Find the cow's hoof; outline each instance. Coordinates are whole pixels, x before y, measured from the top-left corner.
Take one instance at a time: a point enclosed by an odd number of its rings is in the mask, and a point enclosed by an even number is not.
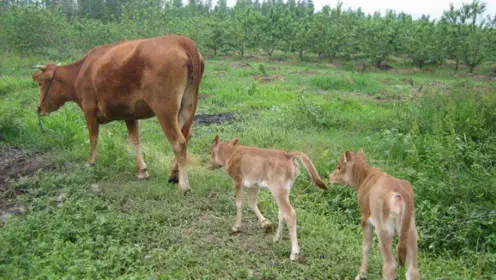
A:
[[[150,174],[149,176],[147,169],[145,168],[139,171],[137,176],[139,180],[145,180],[149,178],[150,178]]]
[[[185,196],[190,195],[192,191],[190,190],[192,189],[188,188],[186,189],[182,189],[182,194]]]
[[[168,181],[169,183],[178,184],[179,182],[179,181],[178,177],[174,176],[173,177],[169,177]]]
[[[94,167],[95,165],[94,161],[93,163],[86,162],[84,166],[85,168]]]

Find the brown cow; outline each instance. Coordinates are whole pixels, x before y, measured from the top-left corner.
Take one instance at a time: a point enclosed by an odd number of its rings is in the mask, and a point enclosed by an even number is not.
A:
[[[149,176],[140,150],[138,120],[157,116],[163,130],[172,147],[175,155],[169,171],[169,182],[178,183],[185,193],[190,190],[186,167],[187,161],[187,144],[191,136],[191,128],[198,100],[198,92],[204,69],[204,60],[194,42],[188,38],[176,35],[168,35],[160,37],[127,41],[99,46],[93,49],[83,58],[69,65],[61,66],[51,64],[34,66],[42,71],[34,73],[32,77],[40,86],[40,97],[37,112],[39,116],[45,116],[61,107],[65,102],[72,101],[78,104],[84,113],[90,137],[91,151],[87,165],[93,165],[97,157],[97,145],[99,125],[118,120],[126,121],[129,141],[136,155],[139,178],[145,178]]]
[[[383,278],[387,280],[395,280],[396,268],[395,260],[392,251],[392,242],[396,231],[399,235],[398,253],[400,266],[404,266],[408,260],[408,269],[406,273],[406,279],[412,280],[420,278],[417,266],[417,245],[418,235],[415,225],[414,195],[412,187],[408,181],[393,177],[379,169],[369,166],[366,161],[364,153],[361,149],[358,153],[346,151],[337,164],[335,169],[329,176],[331,183],[335,184],[351,186],[357,191],[358,203],[362,213],[361,224],[363,231],[362,260],[359,275],[354,279],[359,280],[366,276],[368,260],[372,243],[372,228],[374,228],[379,240],[379,245],[383,260]]]

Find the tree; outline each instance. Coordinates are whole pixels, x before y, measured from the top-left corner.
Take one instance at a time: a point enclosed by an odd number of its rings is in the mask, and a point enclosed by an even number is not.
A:
[[[488,46],[488,26],[483,18],[478,24],[478,20],[482,16],[486,8],[486,4],[476,0],[469,4],[463,4],[459,13],[461,25],[459,31],[460,29],[462,40],[462,57],[465,65],[469,67],[469,72],[472,73],[475,67],[478,65],[487,57],[488,53],[486,49]]]
[[[289,32],[289,28],[291,19],[288,10],[283,7],[285,6],[278,5],[274,5],[269,8],[268,13],[261,18],[260,25],[260,36],[259,40],[260,46],[266,53],[269,56],[271,56],[276,48],[280,46],[285,36]]]
[[[383,18],[376,12],[371,18],[370,16],[365,20],[361,22],[361,35],[363,38],[362,46],[361,50],[372,63],[378,67],[381,67],[383,63],[394,51],[396,47],[396,42],[399,31],[397,26],[395,26],[395,15],[391,11]]]
[[[233,49],[237,50],[240,56],[244,56],[246,49],[256,47],[256,42],[260,39],[258,35],[259,33],[259,26],[256,24],[262,21],[262,16],[259,11],[258,11],[252,6],[243,7],[235,6],[232,11],[232,15],[231,19],[232,25],[230,40],[230,45]]]
[[[438,35],[436,26],[434,21],[430,21],[429,17],[423,16],[420,20],[405,22],[402,28],[404,31],[401,38],[402,48],[416,66],[420,69],[427,63],[433,62],[440,56],[438,55],[440,47],[438,43]]]
[[[348,34],[346,28],[348,28],[346,16],[343,14],[342,7],[342,3],[339,2],[333,10],[328,6],[324,6],[321,12],[317,13],[313,22],[314,26],[312,30],[317,33],[313,35],[318,38],[315,43],[314,48],[320,53],[324,53],[328,57],[330,62],[332,62],[338,53],[344,49],[347,37],[345,36]]]
[[[491,36],[492,30],[491,26],[492,22],[482,18],[486,8],[486,4],[475,0],[469,4],[463,4],[459,10],[455,10],[452,4],[449,10],[444,12],[443,19],[446,26],[442,26],[448,31],[447,37],[445,41],[448,43],[447,50],[448,55],[456,59],[457,67],[460,60],[469,68],[469,72],[472,73],[475,67],[484,61],[490,55],[492,47]]]

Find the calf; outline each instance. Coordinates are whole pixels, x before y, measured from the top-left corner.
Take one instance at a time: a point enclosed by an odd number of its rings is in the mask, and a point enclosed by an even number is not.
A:
[[[280,241],[283,228],[283,221],[286,221],[289,231],[291,242],[291,252],[290,259],[295,261],[298,257],[300,252],[297,239],[296,226],[296,213],[289,201],[289,196],[290,190],[295,179],[299,174],[299,165],[295,158],[300,159],[309,173],[312,183],[323,189],[327,189],[326,185],[319,176],[313,164],[305,153],[298,152],[286,153],[285,151],[243,146],[238,144],[238,137],[229,142],[220,142],[218,136],[215,136],[211,148],[211,154],[209,166],[210,169],[225,167],[228,175],[232,178],[235,187],[236,197],[237,216],[232,231],[236,232],[240,230],[242,219],[243,197],[242,187],[248,188],[248,203],[250,208],[256,216],[263,227],[267,228],[271,227],[271,223],[260,212],[257,205],[257,198],[259,187],[265,187],[269,189],[277,202],[279,207],[279,222],[277,230],[273,239],[274,243]]]
[[[358,280],[366,277],[368,259],[372,241],[372,227],[374,227],[379,240],[380,249],[383,259],[383,279],[395,279],[396,269],[395,259],[392,252],[392,241],[396,231],[399,235],[398,257],[400,265],[404,266],[406,259],[408,262],[407,279],[421,279],[417,267],[417,241],[418,237],[415,225],[414,198],[413,190],[408,181],[395,178],[377,168],[371,167],[367,163],[362,149],[358,152],[352,152],[346,151],[337,164],[335,170],[328,176],[331,183],[353,187],[357,191],[358,203],[362,213],[361,224],[363,231],[362,260],[359,275],[354,279]]]

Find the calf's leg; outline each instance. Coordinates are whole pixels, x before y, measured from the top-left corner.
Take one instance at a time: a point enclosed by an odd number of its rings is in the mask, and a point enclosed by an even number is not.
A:
[[[249,206],[253,213],[254,213],[261,224],[263,228],[270,228],[271,226],[271,222],[264,217],[261,213],[258,207],[257,203],[257,199],[259,188],[258,186],[253,186],[248,189],[248,202]]]

